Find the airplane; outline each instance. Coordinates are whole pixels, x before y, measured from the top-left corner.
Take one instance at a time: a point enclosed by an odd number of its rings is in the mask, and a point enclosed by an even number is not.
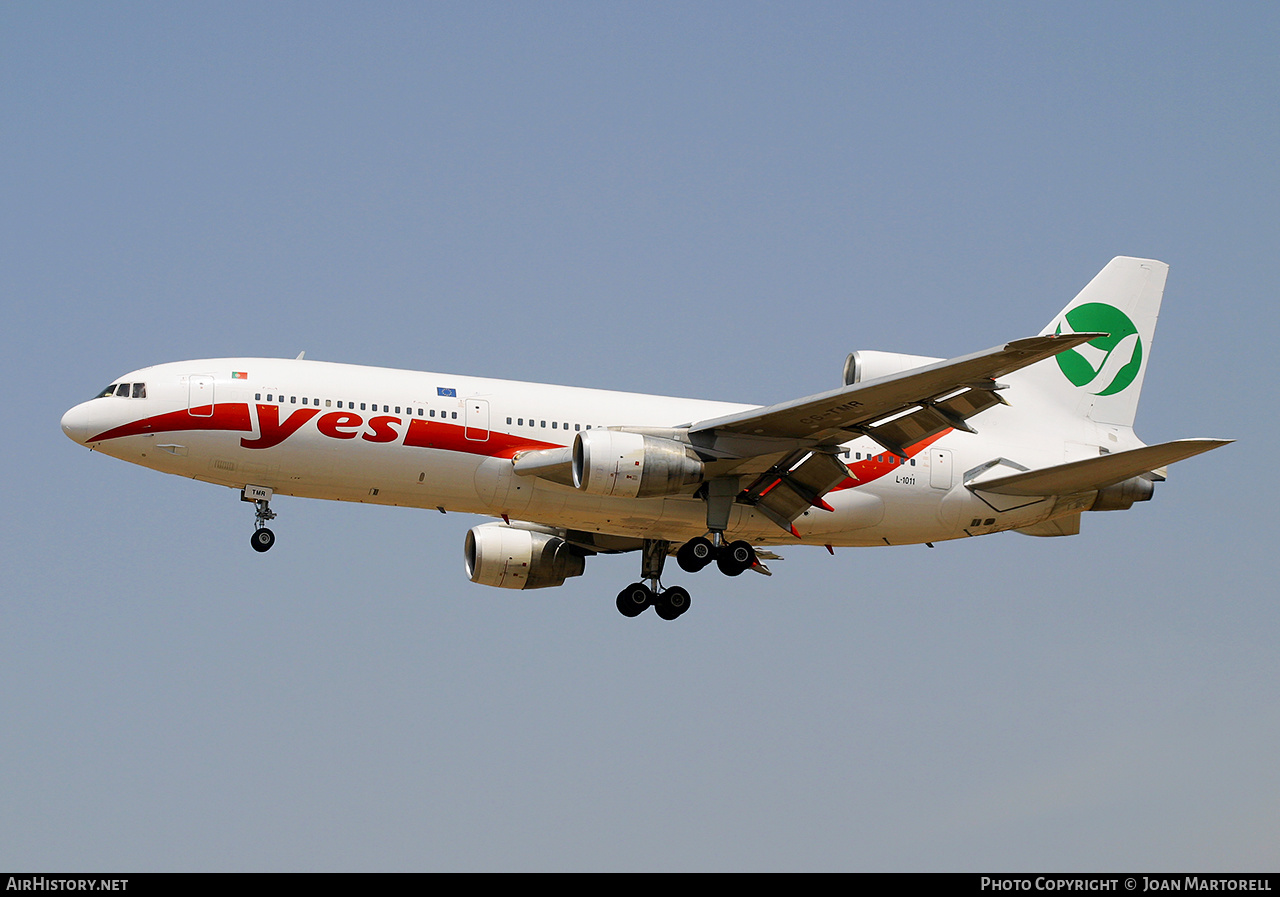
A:
[[[262,553],[274,546],[272,498],[283,495],[463,512],[496,518],[466,532],[465,569],[472,582],[511,590],[555,587],[583,573],[587,557],[638,551],[642,575],[616,595],[616,609],[633,618],[652,606],[661,618],[674,621],[692,606],[687,589],[661,583],[667,557],[691,574],[714,564],[723,574],[766,573],[779,545],[834,547],[925,544],[1008,531],[1043,537],[1076,535],[1086,511],[1123,510],[1151,498],[1168,465],[1232,442],[1204,437],[1146,446],[1132,429],[1169,267],[1156,260],[1116,257],[1038,334],[950,360],[876,351],[851,352],[838,388],[766,407],[296,359],[224,358],[161,364],[130,372],[62,416],[63,433],[89,449],[156,470],[233,488],[255,509],[251,547]]]

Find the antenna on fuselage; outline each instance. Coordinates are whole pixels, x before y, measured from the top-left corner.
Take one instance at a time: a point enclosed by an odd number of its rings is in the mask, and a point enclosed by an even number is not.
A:
[[[303,360],[305,355],[305,350],[303,350],[297,355],[295,360]]]

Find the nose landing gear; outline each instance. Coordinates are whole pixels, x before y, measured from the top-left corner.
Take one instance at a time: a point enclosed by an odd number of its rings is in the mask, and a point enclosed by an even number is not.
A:
[[[255,529],[251,537],[251,547],[258,552],[266,552],[275,544],[276,538],[272,530],[266,527],[266,523],[276,517],[276,513],[270,510],[269,503],[274,491],[267,487],[246,485],[242,491],[241,500],[254,503],[255,507]]]
[[[272,530],[265,527],[256,528],[251,538],[251,544],[254,549],[259,552],[264,552],[270,549],[275,543],[275,536]]]

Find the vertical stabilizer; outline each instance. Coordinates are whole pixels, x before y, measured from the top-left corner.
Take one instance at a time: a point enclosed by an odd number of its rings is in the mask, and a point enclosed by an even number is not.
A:
[[[1113,259],[1040,333],[1103,332],[1109,334],[1019,372],[1016,376],[1051,399],[1098,423],[1132,427],[1150,353],[1168,269],[1165,263],[1149,259],[1118,257]]]

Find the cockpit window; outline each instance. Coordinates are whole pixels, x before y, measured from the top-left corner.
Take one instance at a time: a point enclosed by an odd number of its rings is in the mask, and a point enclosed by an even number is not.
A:
[[[100,392],[95,398],[100,398],[114,396],[129,398],[146,398],[146,383],[123,383],[115,384],[113,383]]]

